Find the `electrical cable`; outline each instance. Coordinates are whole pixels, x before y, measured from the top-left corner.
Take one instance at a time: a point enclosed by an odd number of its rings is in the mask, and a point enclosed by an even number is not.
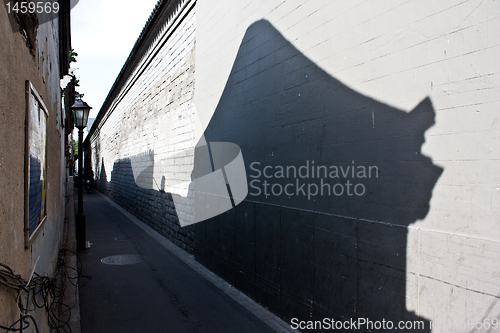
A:
[[[74,305],[66,305],[62,300],[64,298],[67,280],[75,287],[75,297],[78,289],[81,285],[77,282],[82,278],[91,279],[91,277],[81,274],[82,268],[81,260],[75,252],[62,248],[59,253],[56,271],[53,278],[45,276],[41,276],[35,272],[36,262],[33,268],[28,281],[24,280],[21,276],[17,274],[7,265],[0,263],[0,283],[9,288],[17,292],[16,300],[21,315],[19,319],[8,328],[0,324],[0,328],[8,332],[20,332],[30,327],[29,319],[35,328],[36,332],[39,332],[38,325],[34,317],[28,313],[38,308],[44,308],[47,313],[48,323],[49,327],[59,332],[71,332],[69,321],[71,317],[71,311],[76,305],[76,296]],[[77,269],[67,266],[64,260],[68,253],[75,255],[77,260]],[[23,305],[21,294],[27,292],[26,299],[26,305]],[[76,276],[70,276],[70,271],[76,271]],[[29,306],[29,300],[33,306],[31,310]],[[18,324],[20,328],[15,328]]]

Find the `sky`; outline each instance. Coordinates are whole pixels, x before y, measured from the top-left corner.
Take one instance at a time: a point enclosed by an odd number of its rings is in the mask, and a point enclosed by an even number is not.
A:
[[[76,76],[80,81],[80,86],[75,89],[80,93],[84,95],[83,100],[93,107],[89,118],[95,118],[113,84],[156,4],[158,0],[143,0],[139,1],[123,0],[80,0],[76,6],[71,10],[72,38],[72,48],[78,53],[77,62],[72,64],[72,68],[78,68],[75,72]]]

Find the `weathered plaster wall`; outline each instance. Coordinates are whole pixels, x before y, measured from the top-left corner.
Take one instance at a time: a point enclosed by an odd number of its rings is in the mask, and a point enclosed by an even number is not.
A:
[[[52,277],[55,269],[58,251],[62,243],[63,226],[65,215],[65,194],[64,131],[61,120],[61,97],[60,88],[58,24],[57,19],[39,26],[37,30],[36,44],[32,55],[26,44],[26,40],[19,32],[13,31],[5,6],[0,7],[0,38],[2,46],[0,50],[0,165],[0,242],[0,262],[9,266],[24,279],[28,279],[35,262],[39,258],[35,271],[39,274]],[[47,221],[29,249],[25,249],[24,236],[24,184],[25,104],[25,80],[30,80],[42,98],[49,111],[47,127],[47,146],[48,152],[47,161]],[[9,326],[19,318],[15,294],[0,285],[0,303],[2,307],[0,314],[0,323],[5,326]],[[48,331],[45,310],[36,310],[31,313],[36,319],[41,330]]]
[[[203,130],[196,133],[197,141],[204,132],[207,140],[235,142],[241,146],[248,174],[250,162],[257,161],[265,165],[303,165],[306,159],[329,165],[348,164],[352,158],[380,165],[381,181],[370,183],[378,192],[364,201],[317,198],[316,203],[248,196],[246,202],[220,217],[196,226],[196,255],[199,260],[232,283],[285,318],[320,319],[330,316],[349,318],[368,316],[374,321],[384,318],[409,318],[403,312],[433,322],[433,332],[457,332],[456,328],[445,325],[446,320],[459,325],[469,318],[476,322],[499,317],[500,232],[499,215],[499,126],[498,115],[500,36],[499,3],[494,1],[472,2],[447,1],[421,2],[355,1],[313,1],[222,2],[198,1],[197,6],[196,106]],[[423,100],[426,105],[422,116],[410,114]],[[393,108],[402,113],[395,118],[384,117],[384,112]],[[308,74],[319,80],[312,84]],[[422,211],[413,216],[414,208]]]
[[[188,188],[178,184],[190,179],[193,151],[187,148],[194,146],[194,100],[195,14],[194,1],[175,1],[175,10],[168,7],[163,15],[171,14],[168,19],[162,18],[156,21],[155,31],[150,43],[146,45],[147,50],[143,52],[109,108],[101,109],[100,113],[106,114],[91,137],[92,163],[98,188],[142,220],[186,250],[193,252],[194,238],[192,228],[180,228],[178,218],[192,219],[193,211],[187,193]],[[173,196],[178,196],[179,203],[174,210]],[[163,175],[169,175],[168,179]]]

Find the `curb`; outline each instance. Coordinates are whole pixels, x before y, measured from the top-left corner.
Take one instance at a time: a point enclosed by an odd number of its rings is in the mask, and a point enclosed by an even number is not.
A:
[[[71,332],[74,333],[81,333],[80,306],[79,295],[78,262],[76,251],[76,233],[74,199],[74,194],[73,177],[68,177],[68,186],[67,205],[66,209],[68,221],[67,222],[67,231],[65,242],[65,248],[73,252],[67,251],[65,257],[66,265],[72,269],[68,269],[68,275],[69,283],[66,283],[66,288],[64,294],[64,303],[75,307],[72,307],[68,324]]]

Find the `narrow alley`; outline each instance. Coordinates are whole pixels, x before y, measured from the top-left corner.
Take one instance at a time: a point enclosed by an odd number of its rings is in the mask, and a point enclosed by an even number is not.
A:
[[[79,253],[82,264],[82,273],[92,279],[81,278],[80,299],[82,332],[274,332],[284,332],[291,331],[282,321],[254,303],[241,293],[219,278],[195,261],[194,257],[181,250],[164,238],[113,203],[97,191],[85,195],[85,209],[87,225],[87,238],[92,244],[91,248]],[[240,298],[243,306],[223,291],[221,287]],[[207,277],[217,284],[212,283]]]

